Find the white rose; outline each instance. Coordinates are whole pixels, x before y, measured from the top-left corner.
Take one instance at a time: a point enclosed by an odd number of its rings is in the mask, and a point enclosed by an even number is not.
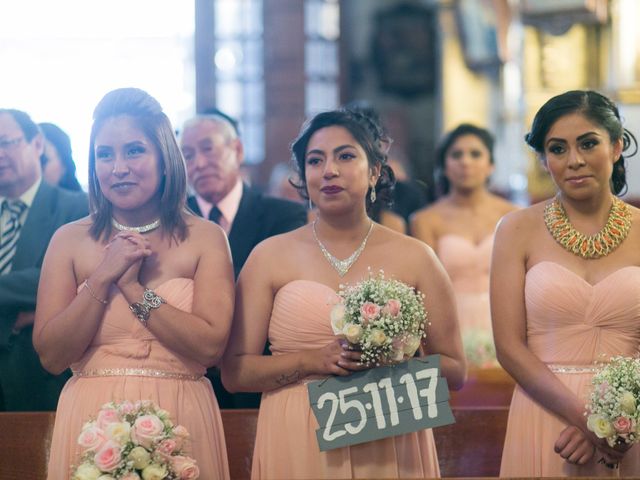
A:
[[[346,310],[343,304],[336,304],[331,310],[330,315],[330,319],[332,328],[335,335],[342,335],[345,324],[344,322]]]
[[[102,472],[94,465],[87,463],[83,463],[78,466],[72,478],[74,480],[97,480],[100,476]]]
[[[636,401],[632,393],[626,390],[621,396],[620,401],[620,407],[624,413],[626,413],[630,415],[635,413],[636,409]]]
[[[118,422],[107,425],[105,432],[107,437],[113,440],[122,445],[126,444],[130,439],[130,435],[131,425],[126,422]]]
[[[142,472],[142,478],[145,480],[163,480],[167,476],[168,472],[166,466],[153,463],[144,468]]]
[[[615,431],[611,423],[605,418],[601,415],[593,414],[588,417],[587,425],[590,430],[594,432],[598,438],[606,438],[612,436],[615,432]]]
[[[386,341],[387,337],[383,331],[379,329],[372,329],[370,335],[370,339],[371,343],[375,346],[379,346],[383,345]]]
[[[127,460],[132,461],[133,463],[133,467],[139,470],[143,469],[149,465],[151,461],[151,455],[144,447],[138,446],[133,448],[127,456]]]
[[[406,355],[412,357],[418,349],[421,341],[420,337],[414,336],[410,336],[412,337],[407,338],[405,342],[404,348],[403,350]]]
[[[344,326],[343,333],[345,337],[349,342],[353,344],[357,343],[360,339],[363,333],[361,325],[349,323]]]

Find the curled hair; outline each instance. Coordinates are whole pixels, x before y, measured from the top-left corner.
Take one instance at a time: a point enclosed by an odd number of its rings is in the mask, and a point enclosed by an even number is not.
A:
[[[390,205],[393,197],[393,189],[395,185],[395,177],[392,169],[387,163],[387,151],[391,142],[374,116],[350,109],[339,109],[318,114],[304,124],[299,135],[291,145],[292,157],[299,179],[299,183],[292,182],[293,186],[297,188],[303,198],[308,199],[308,195],[306,179],[306,156],[308,144],[314,133],[323,128],[338,126],[347,129],[365,152],[369,166],[374,167],[380,164],[380,175],[374,187],[376,195],[380,202]],[[367,211],[371,210],[370,193],[370,188],[366,196]]]
[[[438,146],[436,152],[436,168],[434,172],[435,180],[439,196],[446,195],[450,190],[450,183],[445,174],[446,158],[450,149],[459,138],[468,135],[472,135],[478,138],[488,150],[490,163],[494,165],[494,154],[493,150],[494,144],[494,137],[488,130],[468,123],[464,123],[447,133]]]
[[[89,188],[90,206],[93,222],[89,232],[96,241],[102,237],[107,240],[111,233],[112,206],[101,191],[96,172],[95,141],[98,133],[108,119],[119,116],[130,116],[137,125],[155,146],[159,154],[160,170],[164,172],[161,182],[160,216],[162,233],[184,240],[187,234],[187,226],[182,214],[185,209],[186,199],[186,167],[171,124],[158,101],[143,90],[135,88],[120,88],[107,93],[94,109],[94,121],[90,136],[89,167]]]
[[[614,143],[622,139],[623,145],[622,153],[627,152],[633,144],[633,151],[619,157],[614,164],[610,181],[612,190],[617,196],[625,193],[627,189],[625,157],[633,156],[638,150],[638,145],[636,139],[632,133],[623,127],[617,106],[607,97],[597,92],[588,90],[572,90],[556,96],[547,101],[537,112],[533,121],[531,131],[525,135],[525,142],[544,160],[544,142],[549,131],[558,119],[566,115],[577,113],[584,116],[594,123],[608,132],[611,142]]]

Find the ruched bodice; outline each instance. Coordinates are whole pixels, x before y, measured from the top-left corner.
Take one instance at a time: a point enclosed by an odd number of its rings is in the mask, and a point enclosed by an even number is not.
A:
[[[184,425],[190,433],[190,454],[198,463],[202,478],[228,479],[229,475],[223,427],[219,409],[210,383],[204,376],[205,366],[175,353],[160,342],[151,331],[143,326],[132,313],[124,296],[115,286],[109,293],[109,298],[99,329],[81,359],[72,365],[74,375],[64,387],[57,408],[49,463],[48,480],[57,480],[69,477],[70,466],[78,463],[79,454],[76,442],[83,423],[96,415],[101,406],[107,402],[150,400],[169,413],[175,423]],[[170,306],[191,313],[194,286],[193,280],[185,278],[173,278],[162,283],[154,289]],[[154,322],[153,312],[149,321]]]
[[[634,356],[638,354],[640,343],[640,267],[630,266],[619,269],[592,285],[566,267],[550,261],[543,261],[530,268],[525,278],[525,297],[528,346],[533,353],[544,362],[562,383],[586,405],[590,393],[594,361],[604,361],[614,355]],[[638,476],[640,472],[640,450],[636,445],[628,452],[616,471],[596,463],[599,458],[597,453],[588,464],[581,466],[569,464],[554,452],[554,445],[566,423],[551,412],[538,404],[517,385],[511,403],[500,476],[507,477],[571,476]]]
[[[319,427],[309,403],[306,380],[303,380],[263,394],[258,421],[252,471],[252,479],[385,478],[429,478],[439,476],[437,456],[431,430],[426,430],[320,453],[315,433]],[[330,310],[339,301],[336,292],[326,285],[310,280],[295,280],[281,287],[274,298],[268,333],[273,355],[280,355],[324,347],[336,339],[332,331],[330,320]]]
[[[468,239],[459,235],[447,234],[439,238],[437,248],[437,254],[451,280],[454,290],[459,321],[465,354],[470,365],[476,367],[493,367],[497,366],[492,330],[489,296],[489,278],[491,254],[493,243],[493,235],[486,236],[480,243],[475,244]]]
[[[545,261],[535,265],[527,272],[525,290],[527,321],[527,336],[530,348],[544,363],[575,364],[587,364],[615,355],[637,355],[640,342],[640,267],[630,266],[615,271],[593,286],[570,270],[554,262]]]

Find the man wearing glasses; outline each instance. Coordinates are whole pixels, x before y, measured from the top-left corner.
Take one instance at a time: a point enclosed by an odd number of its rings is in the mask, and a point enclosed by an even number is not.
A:
[[[44,183],[41,178],[40,156],[43,150],[44,140],[39,128],[25,112],[11,109],[0,109],[0,410],[13,411],[40,411],[55,410],[59,393],[69,375],[52,376],[42,368],[32,343],[32,330],[40,269],[47,246],[56,229],[62,225],[88,215],[87,195],[82,192],[70,192]]]

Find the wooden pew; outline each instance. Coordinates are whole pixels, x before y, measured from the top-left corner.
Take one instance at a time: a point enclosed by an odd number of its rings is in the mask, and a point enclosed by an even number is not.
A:
[[[454,409],[456,424],[438,428],[434,430],[442,477],[498,476],[499,467],[508,411],[507,407],[459,407]],[[44,480],[46,476],[46,466],[55,413],[51,412],[36,412],[32,413],[14,412],[8,413],[0,412],[0,480]],[[231,476],[233,480],[249,479],[257,419],[257,410],[223,410],[222,414]]]

